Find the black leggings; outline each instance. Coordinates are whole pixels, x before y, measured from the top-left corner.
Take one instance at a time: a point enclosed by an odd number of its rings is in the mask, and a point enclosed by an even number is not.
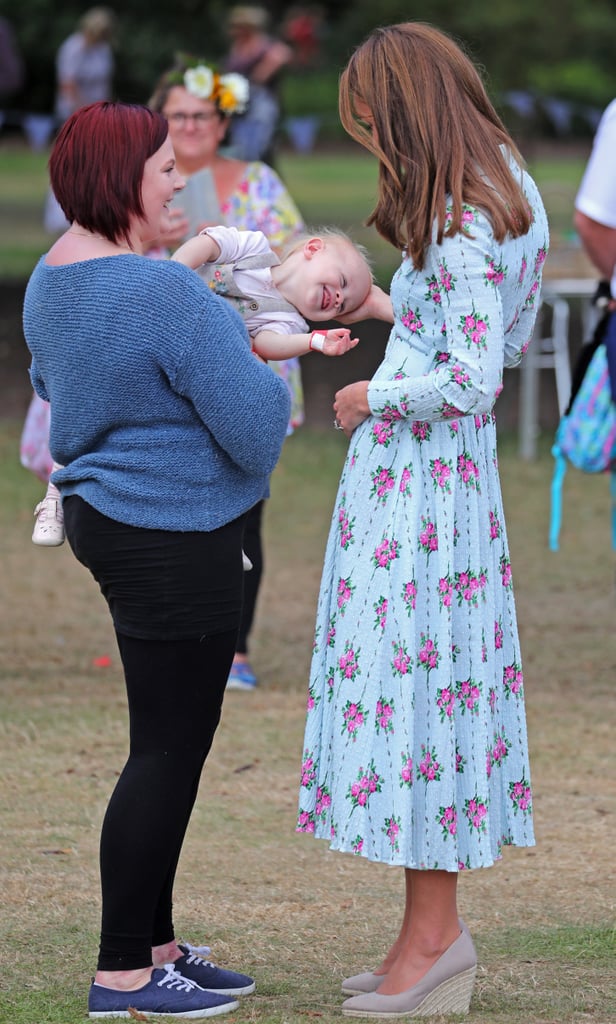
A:
[[[98,969],[111,971],[139,969],[152,964],[151,948],[173,940],[172,898],[175,873],[202,771],[219,721],[226,682],[236,646],[241,607],[243,576],[241,552],[243,518],[207,534],[138,529],[106,518],[76,495],[64,500],[66,534],[75,556],[91,571],[107,601],[112,615],[126,680],[130,730],[129,756],[110,800],[103,823],[100,848],[102,899],[102,924]]]
[[[253,564],[253,568],[244,575],[244,594],[237,648],[237,652],[241,654],[248,654],[249,637],[255,614],[258,594],[263,573],[264,563],[262,536],[262,516],[265,502],[261,501],[254,506],[248,513],[245,520],[245,527],[243,545],[246,554]]]
[[[180,852],[199,785],[199,779],[219,721],[225,685],[234,652],[237,634],[235,630],[197,640],[167,641],[143,640],[116,634],[125,672],[130,721],[130,753],[108,805],[101,833],[102,928],[98,970],[131,970],[151,965],[151,948],[173,940],[172,891]]]

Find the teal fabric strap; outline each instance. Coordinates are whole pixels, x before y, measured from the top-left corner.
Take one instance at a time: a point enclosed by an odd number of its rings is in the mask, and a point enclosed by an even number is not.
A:
[[[559,536],[562,518],[562,494],[563,482],[567,469],[567,463],[559,448],[555,446],[551,450],[555,460],[555,464],[551,487],[551,511],[549,533],[549,548],[553,551],[559,551]]]

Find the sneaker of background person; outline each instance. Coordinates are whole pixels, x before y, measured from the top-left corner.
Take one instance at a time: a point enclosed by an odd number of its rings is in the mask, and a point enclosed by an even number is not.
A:
[[[257,679],[249,663],[245,661],[234,660],[230,672],[227,683],[227,689],[233,690],[253,691],[257,685]]]

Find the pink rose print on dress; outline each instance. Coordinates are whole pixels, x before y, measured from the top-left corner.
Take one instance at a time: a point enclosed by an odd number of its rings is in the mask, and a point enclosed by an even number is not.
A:
[[[496,766],[500,766],[506,758],[511,747],[511,743],[507,738],[503,729],[502,734],[495,734],[494,739],[494,747],[488,749],[486,759],[486,769],[488,778],[491,776],[492,768]]]
[[[331,796],[329,791],[326,786],[322,786],[317,787],[315,811],[315,818],[319,820],[324,824],[326,821],[328,808],[331,806]]]
[[[547,250],[545,247],[541,247],[538,251],[535,261],[534,268],[534,272],[535,276],[541,272],[547,256]]]
[[[376,420],[371,430],[372,440],[372,448],[378,445],[387,448],[391,441],[393,434],[393,428],[391,423],[384,420]]]
[[[418,657],[418,663],[421,667],[425,668],[428,674],[433,669],[438,667],[441,656],[434,641],[427,635],[421,632],[421,642]]]
[[[526,274],[527,268],[527,259],[524,257],[522,257],[520,268],[520,272],[518,276],[518,284],[522,284],[523,281]]]
[[[467,763],[467,759],[462,755],[458,747],[456,747],[456,751],[455,768],[457,774],[463,774]]]
[[[346,799],[350,800],[353,810],[359,807],[366,807],[372,794],[381,792],[382,787],[382,783],[376,769],[374,760],[371,760],[366,770],[361,766],[354,782],[350,783],[346,795]]]
[[[352,596],[355,590],[355,586],[351,582],[350,576],[348,579],[340,578],[338,582],[337,595],[337,605],[341,615],[344,615],[346,607]]]
[[[457,462],[457,472],[466,486],[470,489],[481,493],[479,481],[480,477],[479,468],[466,450],[458,455]]]
[[[343,724],[341,730],[342,735],[346,732],[354,742],[357,736],[357,732],[365,723],[365,710],[362,704],[347,701],[343,713]]]
[[[363,848],[364,839],[358,834],[352,842],[352,850],[353,854],[357,855],[361,855]]]
[[[394,734],[393,716],[395,711],[395,704],[393,698],[386,698],[382,696],[377,700],[375,712],[375,726],[377,733]]]
[[[455,582],[454,584],[457,598],[458,606],[462,608],[464,601],[474,607],[478,607],[478,600],[479,594],[485,601],[485,596],[483,592],[487,582],[487,571],[483,569],[476,573],[469,569],[465,572],[457,572],[455,575]]]
[[[385,505],[387,498],[394,487],[395,479],[394,475],[391,469],[378,466],[376,471],[372,477],[372,488],[370,492],[371,499],[376,496],[378,504]]]
[[[539,290],[539,282],[535,281],[525,299],[525,308],[529,308],[534,306],[536,301]]]
[[[456,385],[463,390],[467,390],[471,383],[471,379],[470,375],[463,367],[456,363],[449,371],[449,378],[451,383]]]
[[[400,421],[404,418],[403,411],[406,407],[406,403],[402,400],[400,409],[388,404],[378,410],[378,414],[385,422],[390,423]]]
[[[486,255],[485,260],[487,267],[484,277],[486,286],[487,285],[491,284],[496,287],[502,284],[506,276],[507,271],[501,263],[496,264],[494,260]]]
[[[488,701],[492,714],[494,714],[496,710],[498,702],[498,696],[495,687],[490,687],[488,697]]]
[[[374,629],[380,628],[382,632],[386,625],[388,602],[387,597],[381,596],[373,605],[375,613]]]
[[[381,830],[386,836],[390,844],[393,851],[398,852],[399,846],[398,837],[400,830],[401,817],[392,815],[392,818],[385,818],[384,825]]]
[[[456,682],[456,697],[463,715],[468,710],[471,714],[478,715],[478,705],[481,694],[482,685],[471,678]]]
[[[440,413],[444,419],[453,419],[452,423],[448,424],[449,430],[452,437],[458,435],[459,426],[456,419],[463,414],[459,408],[445,401],[440,405]]]
[[[392,642],[394,656],[391,665],[393,675],[402,678],[411,673],[412,660],[404,644],[400,643]]]
[[[447,577],[441,577],[438,583],[439,605],[441,609],[444,607],[450,607],[452,603],[453,593],[453,587],[451,579],[448,575]]]
[[[416,580],[411,580],[404,584],[401,595],[408,614],[415,610],[416,606],[417,588]]]
[[[438,692],[436,703],[439,710],[439,714],[441,722],[445,721],[452,718],[455,704],[455,695],[452,689],[448,687],[443,687]]]
[[[504,667],[503,674],[503,687],[507,700],[510,696],[521,697],[523,690],[523,673],[520,663],[514,662]]]
[[[315,829],[315,823],[314,816],[312,813],[305,811],[300,811],[296,827],[296,832],[309,833],[314,833]]]
[[[457,813],[455,803],[446,807],[440,806],[436,820],[441,826],[444,840],[451,836],[455,836],[457,832]]]
[[[395,539],[391,539],[384,537],[380,544],[376,548],[372,557],[372,561],[375,569],[382,568],[389,570],[392,562],[396,560],[399,556],[399,542]]]
[[[326,689],[327,697],[329,703],[332,700],[334,691],[335,681],[335,677],[334,668],[330,666],[327,670]]]
[[[468,233],[470,228],[475,220],[475,212],[474,208],[464,203],[462,207],[461,224],[462,230]],[[446,212],[444,230],[446,233],[451,224],[453,216],[453,211],[451,206],[448,206]]]
[[[497,509],[489,511],[490,535],[490,541],[500,539],[502,531],[501,523],[498,517]]]
[[[402,753],[401,756],[402,767],[401,767],[399,784],[401,788],[404,787],[411,788],[413,783],[413,763],[412,759],[408,754]]]
[[[503,632],[502,621],[500,617],[494,623],[494,646],[496,650],[502,649],[504,636]]]
[[[432,781],[440,781],[442,770],[440,765],[436,757],[436,751],[434,747],[428,749],[422,744],[421,748],[422,752],[422,758],[416,772],[416,776],[419,781],[423,780],[426,784]]]
[[[345,506],[345,499],[343,499],[338,511],[338,528],[340,539],[340,545],[345,551],[354,542],[353,529],[355,522],[355,518],[349,520]]]
[[[413,333],[420,336],[424,330],[424,326],[420,318],[419,310],[410,310],[403,302],[402,307],[402,314],[400,318],[402,324]]]
[[[435,492],[438,492],[439,488],[447,493],[451,493],[450,479],[452,472],[452,467],[451,462],[437,458],[430,461],[430,470]]]
[[[509,795],[513,805],[515,815],[519,810],[526,814],[530,814],[532,807],[532,792],[529,784],[524,775],[521,780],[509,784]]]
[[[412,467],[408,466],[405,466],[402,471],[399,488],[400,494],[408,498],[412,497],[411,487],[412,479]]]
[[[500,559],[500,573],[503,587],[510,590],[512,586],[512,573],[510,560],[506,555],[502,555]]]
[[[336,634],[336,615],[334,614],[331,618],[329,623],[326,641],[327,647],[332,648],[334,647]]]
[[[432,425],[427,421],[411,421],[411,432],[416,440],[420,442],[429,441],[432,433]]]
[[[465,801],[464,813],[469,823],[470,828],[482,833],[486,833],[486,824],[485,820],[487,813],[487,802],[476,794],[473,798]]]
[[[315,687],[310,687],[308,693],[307,703],[306,710],[308,712],[312,711],[317,706],[321,699],[321,696],[316,694]]]
[[[341,680],[350,680],[354,682],[361,673],[359,666],[358,660],[361,649],[359,647],[356,652],[348,641],[345,643],[344,654],[339,657],[338,662],[338,670]]]
[[[311,788],[316,779],[316,770],[313,756],[308,750],[304,750],[304,759],[301,768],[301,786],[307,789]]]
[[[428,520],[422,516],[422,529],[419,535],[419,548],[425,552],[428,556],[433,552],[438,550],[438,537],[435,524]]]
[[[471,349],[473,345],[480,349],[487,349],[487,344],[486,335],[490,326],[489,315],[477,313],[474,306],[471,313],[463,316],[459,318],[459,326],[466,340],[467,347]]]

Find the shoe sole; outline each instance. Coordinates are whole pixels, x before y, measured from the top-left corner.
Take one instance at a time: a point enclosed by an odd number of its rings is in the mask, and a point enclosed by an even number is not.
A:
[[[64,543],[65,539],[63,536],[61,539],[49,538],[37,538],[33,536],[32,541],[35,545],[40,546],[60,546]]]
[[[133,1008],[124,1010],[96,1011],[89,1011],[88,1018],[93,1019],[110,1018],[137,1019],[153,1017],[168,1017],[178,1019],[201,1019],[236,1011],[239,1007],[239,1002],[231,1001],[222,1005],[205,1009],[188,1010],[177,1013],[172,1013],[168,1011],[155,1011],[143,1009],[137,1010]]]
[[[391,1019],[395,1018],[408,1017],[434,1016],[452,1013],[463,1015],[468,1013],[473,990],[476,972],[476,965],[460,973],[442,983],[426,996],[416,1008],[402,1011],[373,1011],[349,1009],[342,1008],[342,1015],[368,1018]]]
[[[205,990],[214,994],[233,997],[247,996],[253,994],[256,990],[256,984],[254,982],[250,985],[239,988],[232,988],[228,989],[222,988],[213,988],[209,986],[198,986]]]

